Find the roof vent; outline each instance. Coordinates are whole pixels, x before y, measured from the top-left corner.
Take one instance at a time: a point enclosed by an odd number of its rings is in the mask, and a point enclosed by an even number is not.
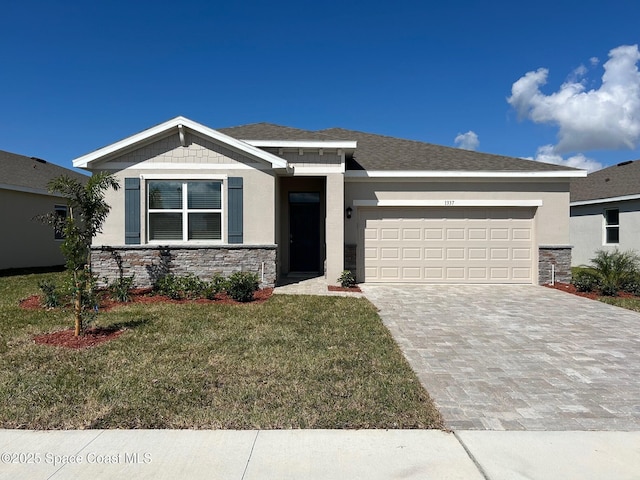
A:
[[[41,159],[36,157],[30,157],[31,159],[40,163],[46,164],[47,163],[46,160]]]
[[[622,162],[616,165],[618,166],[622,166],[627,165],[633,163],[633,161],[626,161]]]

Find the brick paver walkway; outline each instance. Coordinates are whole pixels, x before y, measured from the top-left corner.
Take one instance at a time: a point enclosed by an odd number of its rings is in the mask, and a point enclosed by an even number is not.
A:
[[[640,430],[640,314],[543,287],[533,286],[363,285],[364,294],[380,309],[381,317],[396,339],[421,381],[437,404],[448,426],[453,429],[524,430]]]

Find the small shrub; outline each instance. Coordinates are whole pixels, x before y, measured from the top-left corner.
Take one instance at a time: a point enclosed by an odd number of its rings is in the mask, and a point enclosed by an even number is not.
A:
[[[44,306],[50,308],[54,308],[60,306],[61,302],[61,296],[59,291],[54,283],[48,280],[40,281],[38,285],[43,294],[43,302]]]
[[[623,291],[627,293],[629,293],[636,296],[640,296],[640,273],[639,273],[632,279],[627,282],[623,287]]]
[[[210,282],[207,283],[203,293],[205,297],[210,300],[214,300],[217,295],[225,291],[226,291],[227,281],[220,273],[214,275]]]
[[[198,277],[192,274],[188,274],[182,277],[179,277],[179,283],[185,298],[193,299],[202,297],[207,287],[207,283],[202,280]]]
[[[592,292],[596,290],[599,285],[598,278],[596,273],[589,270],[580,270],[574,274],[571,282],[576,288],[578,292]]]
[[[341,274],[338,280],[343,288],[349,288],[354,287],[356,283],[355,278],[352,273],[348,270],[344,270]]]
[[[207,283],[191,273],[184,276],[178,276],[171,274],[167,274],[156,281],[154,285],[154,291],[159,294],[167,296],[172,299],[176,300],[201,298],[204,297],[208,287]]]
[[[248,302],[253,300],[253,294],[259,289],[259,280],[257,274],[246,272],[237,272],[228,277],[226,284],[226,290],[229,296],[233,299],[240,302]]]
[[[134,276],[126,277],[123,276],[118,278],[108,286],[109,291],[112,298],[120,302],[128,302],[131,300],[131,296],[130,292],[132,288],[134,280]]]
[[[158,294],[164,295],[172,299],[176,300],[183,299],[182,295],[183,293],[180,286],[179,278],[172,274],[168,274],[159,278],[154,284],[153,290]]]

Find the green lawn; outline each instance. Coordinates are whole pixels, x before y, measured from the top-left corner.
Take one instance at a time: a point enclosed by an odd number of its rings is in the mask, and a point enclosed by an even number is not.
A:
[[[286,428],[442,428],[442,419],[373,308],[366,299],[278,295],[261,304],[226,305],[188,304],[129,305],[98,315],[97,325],[127,324],[127,331],[115,340],[92,348],[76,350],[34,344],[33,335],[72,327],[73,319],[71,311],[51,310],[23,311],[18,300],[39,292],[38,281],[44,278],[61,279],[61,273],[0,276],[0,428],[57,429],[88,428],[197,428],[269,429]]]
[[[640,297],[629,298],[613,297],[599,297],[599,300],[605,303],[640,312]]]

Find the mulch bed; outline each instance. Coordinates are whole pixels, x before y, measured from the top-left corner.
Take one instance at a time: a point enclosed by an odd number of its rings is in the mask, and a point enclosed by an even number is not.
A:
[[[576,295],[594,300],[598,300],[602,296],[597,292],[579,292],[573,284],[561,283],[556,283],[553,285],[549,284],[545,284],[544,286],[562,291]],[[621,291],[617,293],[617,297],[624,298],[634,298],[634,295],[626,292]]]
[[[351,292],[362,293],[362,291],[359,286],[350,287],[346,287],[331,285],[329,285],[328,288],[329,291],[342,292]]]
[[[122,329],[97,327],[85,330],[84,334],[76,337],[73,329],[65,330],[35,336],[33,339],[36,344],[55,346],[76,349],[89,348],[114,339],[121,335],[125,331]],[[241,304],[225,294],[220,294],[213,300],[206,299],[186,300],[177,300],[164,296],[151,294],[150,289],[132,291],[130,304],[148,304],[161,303],[182,304],[186,303],[209,304],[223,304],[228,305]],[[33,295],[20,302],[20,307],[28,310],[43,309],[40,295]],[[100,303],[100,310],[107,311],[119,306],[126,305],[128,303],[119,302],[105,296]],[[273,292],[273,288],[267,288],[255,292],[253,303],[262,303],[269,299]]]
[[[55,346],[76,349],[89,348],[114,339],[121,335],[125,331],[121,329],[105,328],[98,327],[85,330],[84,334],[75,337],[73,329],[64,330],[35,336],[33,339],[36,344]]]

